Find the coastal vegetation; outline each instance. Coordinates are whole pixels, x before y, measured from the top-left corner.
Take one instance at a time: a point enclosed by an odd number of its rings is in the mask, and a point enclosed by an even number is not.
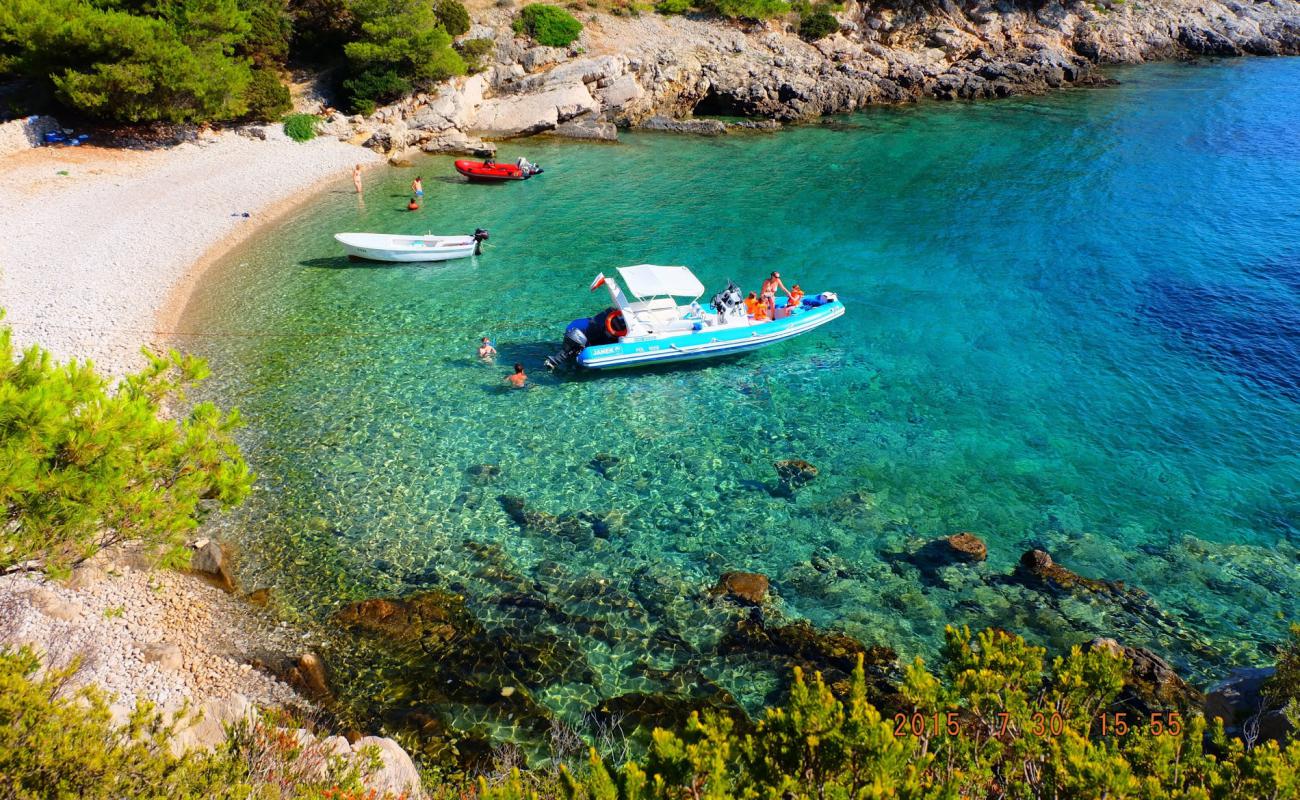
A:
[[[237,411],[223,412],[212,403],[198,403],[177,420],[167,415],[184,404],[186,391],[208,375],[204,361],[172,351],[164,355],[149,355],[149,366],[123,379],[114,389],[86,362],[57,363],[36,344],[17,355],[9,328],[0,326],[0,536],[0,570],[31,561],[53,572],[84,560],[103,547],[131,539],[154,545],[175,545],[197,525],[207,507],[230,507],[241,502],[250,490],[252,474],[232,438],[241,421]]]
[[[566,47],[578,38],[582,30],[582,24],[568,12],[557,7],[538,3],[523,6],[512,26],[516,32],[527,35],[540,44],[553,47]]]
[[[441,81],[466,72],[466,63],[452,45],[452,36],[445,28],[434,8],[427,0],[352,0],[348,7],[357,24],[357,37],[344,46],[350,76],[343,83],[353,109],[359,113],[371,113],[378,103],[387,102],[410,92],[424,90]]]
[[[273,714],[263,714],[232,728],[226,742],[212,751],[197,750],[179,754],[172,752],[172,738],[189,715],[168,719],[147,703],[139,703],[122,724],[113,723],[108,697],[92,685],[73,688],[79,664],[48,667],[30,649],[0,650],[0,796],[21,800],[40,798],[77,798],[84,800],[119,798],[264,798],[307,800],[379,798],[365,787],[364,779],[376,767],[375,758],[352,760],[334,756],[293,734],[292,721]]]
[[[283,127],[285,134],[295,141],[304,142],[315,138],[320,118],[313,114],[298,113],[289,115],[284,118]]]
[[[949,628],[939,670],[918,661],[905,670],[891,697],[883,697],[860,661],[848,679],[832,682],[796,669],[787,701],[762,713],[755,721],[715,712],[693,713],[682,729],[655,729],[640,756],[620,761],[591,747],[588,758],[563,758],[539,769],[478,774],[427,772],[426,788],[432,797],[480,796],[486,800],[525,800],[548,797],[599,799],[777,797],[979,798],[1102,797],[1117,799],[1197,798],[1202,800],[1300,797],[1300,740],[1249,745],[1224,733],[1223,724],[1179,703],[1133,705],[1133,663],[1107,647],[1076,648],[1047,664],[1044,651],[1005,631]],[[123,725],[112,725],[106,697],[92,687],[70,688],[76,665],[43,669],[30,649],[0,651],[0,792],[16,798],[59,796],[338,798],[368,797],[363,780],[375,764],[331,758],[296,736],[272,713],[237,726],[216,750],[174,754],[168,745],[177,725],[142,703]],[[1300,660],[1299,636],[1282,658]]]

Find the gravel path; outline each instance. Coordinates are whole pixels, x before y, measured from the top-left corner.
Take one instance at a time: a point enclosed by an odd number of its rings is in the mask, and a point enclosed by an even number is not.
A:
[[[252,232],[257,226],[290,210],[328,182],[350,190],[348,178],[353,164],[371,165],[383,159],[373,152],[325,136],[304,144],[290,141],[275,127],[266,127],[266,141],[227,132],[168,149],[144,151],[97,148],[37,148],[0,159],[0,303],[19,346],[40,342],[60,359],[91,358],[105,375],[117,376],[143,365],[139,347],[161,340],[159,316],[206,264]]]

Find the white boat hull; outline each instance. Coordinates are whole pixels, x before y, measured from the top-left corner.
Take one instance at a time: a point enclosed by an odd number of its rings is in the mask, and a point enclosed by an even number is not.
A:
[[[341,245],[349,257],[375,261],[396,263],[439,262],[469,257],[475,254],[477,243],[473,236],[392,236],[383,234],[344,233],[333,236]]]

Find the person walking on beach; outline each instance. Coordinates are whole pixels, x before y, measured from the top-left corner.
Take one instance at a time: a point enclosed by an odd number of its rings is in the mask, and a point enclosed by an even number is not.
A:
[[[422,180],[422,176],[417,176],[412,182],[411,187],[416,198],[423,198],[424,194]]]
[[[480,359],[486,361],[490,361],[497,355],[497,351],[491,343],[488,337],[483,337],[477,352]]]
[[[354,168],[352,176],[355,189],[357,194],[362,194],[363,192],[361,173],[362,168],[360,164],[356,164]]]
[[[504,380],[510,383],[513,388],[525,388],[527,381],[527,377],[525,373],[523,365],[517,362],[514,366],[514,373],[506,376]]]

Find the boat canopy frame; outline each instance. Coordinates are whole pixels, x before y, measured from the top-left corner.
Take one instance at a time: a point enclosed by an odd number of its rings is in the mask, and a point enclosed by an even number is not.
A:
[[[705,288],[696,276],[686,266],[664,266],[648,264],[642,264],[617,268],[629,293],[641,301],[646,301],[661,297],[682,297],[697,301],[705,292]]]

